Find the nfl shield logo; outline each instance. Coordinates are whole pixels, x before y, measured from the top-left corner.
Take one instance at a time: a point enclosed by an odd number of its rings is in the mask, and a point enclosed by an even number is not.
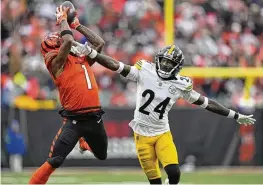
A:
[[[176,92],[176,87],[172,85],[169,87],[169,91],[172,95],[173,94]]]

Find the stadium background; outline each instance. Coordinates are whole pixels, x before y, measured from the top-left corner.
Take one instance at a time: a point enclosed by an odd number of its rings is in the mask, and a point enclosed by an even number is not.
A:
[[[261,0],[183,0],[165,1],[175,6],[166,5],[162,0],[78,0],[72,1],[77,8],[81,23],[96,31],[106,42],[103,52],[125,63],[134,64],[137,60],[142,58],[153,61],[155,52],[166,44],[174,42],[183,50],[186,60],[185,66],[197,68],[182,71],[194,79],[194,88],[202,94],[214,99],[227,106],[244,113],[254,113],[257,120],[256,125],[247,127],[239,126],[234,121],[220,117],[188,104],[182,100],[178,101],[170,114],[171,126],[177,145],[183,173],[182,182],[187,183],[263,183],[263,171],[260,166],[263,166],[263,80],[262,76],[263,48],[263,4]],[[1,0],[1,145],[1,153],[2,183],[27,183],[29,176],[32,172],[30,168],[39,166],[46,158],[50,144],[60,125],[60,118],[56,111],[60,106],[57,95],[57,91],[46,69],[39,51],[41,39],[47,32],[57,30],[54,13],[56,6],[62,2],[54,0]],[[70,154],[64,168],[55,173],[49,183],[135,182],[147,183],[142,171],[138,167],[132,134],[127,124],[132,119],[135,102],[135,84],[124,79],[98,65],[94,65],[93,69],[100,89],[101,102],[106,111],[105,124],[109,138],[109,159],[105,161],[94,160],[91,154],[80,155],[76,148]],[[12,147],[16,148],[18,153],[23,154],[24,169],[20,174],[9,171]],[[22,138],[20,144],[13,145],[10,139],[10,132]],[[84,43],[85,39],[75,31],[74,35],[77,40]]]

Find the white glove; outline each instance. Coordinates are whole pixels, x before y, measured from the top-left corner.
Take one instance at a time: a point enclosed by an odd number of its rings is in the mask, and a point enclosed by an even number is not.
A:
[[[70,51],[76,55],[82,57],[83,56],[81,52],[82,51],[80,51],[78,46],[73,46],[75,45],[72,46]]]
[[[248,125],[254,124],[254,122],[256,121],[253,117],[252,119],[253,115],[248,115],[250,116],[239,114],[238,113],[238,117],[237,121],[239,124]]]
[[[82,56],[86,56],[90,54],[92,49],[91,49],[90,45],[89,47],[87,42],[84,44],[79,43],[75,41],[73,42],[73,46],[75,46],[78,51]]]
[[[80,54],[79,56],[89,56],[89,58],[94,59],[97,55],[98,54],[96,50],[91,48],[88,44],[87,41],[84,45],[79,43],[75,41],[73,43],[73,47],[74,45]]]

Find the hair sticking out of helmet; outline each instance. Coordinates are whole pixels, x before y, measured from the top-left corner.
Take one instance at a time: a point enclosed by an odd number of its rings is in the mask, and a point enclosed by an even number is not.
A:
[[[45,36],[41,43],[41,53],[44,58],[45,56],[48,52],[49,52],[53,50],[58,50],[60,48],[62,41],[62,40],[59,33],[57,32],[52,32]]]
[[[184,56],[182,52],[179,47],[177,47],[174,45],[170,46],[168,46],[160,50],[155,57],[156,69],[158,76],[165,80],[174,79],[174,77],[178,74],[181,69],[184,62]]]

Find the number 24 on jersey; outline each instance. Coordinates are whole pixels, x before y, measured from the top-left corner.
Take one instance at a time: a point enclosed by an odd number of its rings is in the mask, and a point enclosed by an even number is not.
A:
[[[149,89],[145,90],[142,94],[142,96],[145,98],[149,93],[149,97],[148,99],[139,109],[140,112],[146,115],[149,115],[150,113],[150,112],[145,110],[151,103],[154,100],[155,94],[152,90]],[[161,102],[154,108],[154,112],[160,113],[159,114],[159,119],[162,119],[163,118],[163,114],[165,113],[166,108],[169,103],[171,98],[167,97],[166,99]]]

